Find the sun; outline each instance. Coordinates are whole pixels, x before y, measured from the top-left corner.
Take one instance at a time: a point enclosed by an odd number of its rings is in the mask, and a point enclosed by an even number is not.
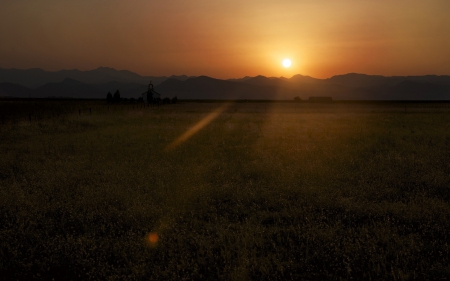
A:
[[[282,63],[282,64],[285,68],[289,68],[290,67],[292,63],[290,59],[284,59]]]

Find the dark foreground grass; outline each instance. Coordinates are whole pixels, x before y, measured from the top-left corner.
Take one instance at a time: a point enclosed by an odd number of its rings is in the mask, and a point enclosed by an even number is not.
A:
[[[93,113],[79,115],[75,101],[67,105],[57,104],[61,114],[30,121],[22,118],[15,122],[6,122],[0,126],[0,274],[2,280],[349,280],[442,280],[450,276],[450,248],[448,240],[450,225],[450,114],[445,110],[417,109],[404,111],[402,107],[375,105],[368,106],[337,104],[328,105],[243,103],[230,106],[199,132],[175,148],[167,149],[168,145],[222,104],[189,103],[153,108],[122,106],[108,110],[100,103],[92,103]]]

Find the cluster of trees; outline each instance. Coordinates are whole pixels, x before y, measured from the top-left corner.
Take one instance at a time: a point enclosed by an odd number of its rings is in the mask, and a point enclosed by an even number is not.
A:
[[[113,96],[109,91],[106,98],[108,103],[118,103],[122,101],[127,101],[128,99],[120,97],[120,91],[118,90],[117,89]],[[175,96],[175,97],[171,99],[167,97],[161,100],[159,98],[156,103],[169,104],[174,104],[178,102],[177,96]],[[129,101],[130,103],[139,102],[141,103],[144,102],[143,97],[139,97],[137,100],[134,98],[130,98]]]
[[[108,91],[107,98],[107,102],[110,103],[117,103],[121,101],[120,92],[121,91],[117,90],[116,91],[113,96],[110,91],[109,93]]]

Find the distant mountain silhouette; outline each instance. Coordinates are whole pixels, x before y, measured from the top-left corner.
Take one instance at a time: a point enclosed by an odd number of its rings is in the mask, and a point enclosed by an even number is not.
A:
[[[54,97],[61,98],[86,98],[97,99],[106,97],[106,93],[104,93],[99,89],[97,87],[74,80],[75,79],[65,78],[62,82],[56,83],[48,83],[36,89],[34,96],[40,98]]]
[[[142,76],[127,70],[117,70],[107,67],[100,67],[96,69],[87,71],[73,70],[63,70],[54,72],[46,71],[37,68],[24,70],[16,69],[4,69],[0,68],[0,83],[5,82],[19,84],[26,87],[34,89],[49,83],[58,83],[62,81],[66,78],[70,78],[87,84],[103,84],[114,81],[125,83],[134,83],[146,85],[151,81],[155,86],[170,78],[165,76],[158,77],[152,76]],[[190,77],[183,75],[181,76],[171,76],[174,78],[181,80],[185,80]]]
[[[173,75],[168,78],[180,80],[181,81],[185,81],[190,78],[194,78],[192,77],[191,77],[184,75]],[[152,83],[155,85],[160,84],[162,82],[164,81],[162,81],[159,83]]]
[[[242,81],[242,83],[254,85],[269,86],[271,86],[282,87],[284,80],[281,80],[281,78],[269,78],[264,76],[258,75],[260,76],[252,77],[250,78]]]
[[[108,92],[114,93],[116,90],[120,90],[121,96],[123,98],[139,98],[143,92],[147,91],[147,85],[145,85],[134,83],[123,83],[115,81],[99,85],[93,84],[86,84],[70,78],[66,78],[62,82],[56,83],[48,83],[36,89],[31,89],[17,84],[9,83],[0,83],[0,97],[31,98],[47,98],[51,97],[58,98],[96,99],[105,99]]]
[[[109,91],[113,94],[116,90],[119,90],[122,98],[136,98],[136,99],[140,97],[142,93],[146,92],[148,88],[148,81],[146,84],[130,83],[125,83],[114,81],[103,84],[98,85],[94,85],[99,89],[101,90],[105,97]]]
[[[254,78],[250,76],[246,76],[242,78],[237,78],[227,79],[227,81],[240,82],[246,81],[247,80],[252,78]]]
[[[317,79],[309,77],[301,77],[301,82],[295,84],[295,88],[299,89],[302,88],[307,91],[314,92],[318,95],[332,96],[334,99],[341,100],[446,100],[450,100],[450,76],[438,76],[434,75],[420,76],[396,76],[388,77],[376,75],[371,75],[352,73],[343,75],[339,75],[326,79]],[[298,75],[291,78],[290,81],[300,78]]]
[[[180,99],[254,99],[261,99],[265,100],[282,99],[287,96],[293,98],[297,94],[295,90],[282,88],[275,85],[262,85],[237,82],[226,80],[215,79],[207,76],[194,77],[184,81],[173,79],[168,79],[156,87],[157,91],[164,95],[171,96],[176,96]],[[256,78],[259,79],[265,80],[262,78]]]
[[[307,76],[296,75],[289,79],[259,76],[239,79],[220,80],[207,77],[200,77],[183,82],[169,79],[162,83],[157,87],[160,92],[179,96],[179,98],[204,99],[291,99],[296,96],[306,100],[311,96],[329,96],[336,100],[450,100],[450,76],[399,76],[389,77],[351,73],[350,74],[334,76],[327,79],[318,79]]]
[[[334,84],[355,88],[366,87],[371,87],[379,85],[383,85],[389,83],[389,78],[382,76],[373,75],[369,75],[353,73],[342,75],[337,75],[327,79],[325,79],[325,83]]]
[[[450,99],[449,92],[450,94],[450,86],[435,83],[406,80],[405,80],[389,88],[388,87],[386,99],[401,99],[406,96],[410,99],[415,100],[439,100]]]
[[[10,83],[0,83],[0,97],[9,97],[26,98],[33,97],[34,93],[34,91],[28,88],[18,84]]]
[[[394,76],[390,77],[352,73],[334,76],[327,79],[319,79],[307,76],[297,75],[290,78],[258,76],[224,80],[212,78],[207,76],[189,77],[185,75],[165,77],[145,77],[129,71],[124,70],[118,71],[111,68],[101,67],[91,71],[65,70],[54,72],[49,72],[38,69],[21,70],[13,69],[0,69],[0,96],[21,97],[60,97],[104,99],[107,93],[119,90],[123,98],[139,98],[147,89],[148,84],[151,80],[155,88],[164,97],[172,97],[176,96],[180,99],[232,99],[291,100],[297,96],[305,100],[312,96],[326,96],[331,97],[335,100],[450,100],[450,76],[427,75],[423,76]]]
[[[295,84],[316,84],[321,82],[322,81],[321,79],[313,78],[309,76],[305,76],[298,74],[296,75],[295,75],[289,79],[289,82]]]

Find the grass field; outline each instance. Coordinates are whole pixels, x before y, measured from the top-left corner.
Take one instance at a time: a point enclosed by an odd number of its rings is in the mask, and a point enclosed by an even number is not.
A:
[[[446,280],[450,275],[450,109],[447,104],[401,103],[344,103],[322,104],[296,103],[198,103],[188,102],[158,107],[143,107],[139,105],[108,105],[102,101],[0,101],[0,278],[4,280],[363,280]]]

